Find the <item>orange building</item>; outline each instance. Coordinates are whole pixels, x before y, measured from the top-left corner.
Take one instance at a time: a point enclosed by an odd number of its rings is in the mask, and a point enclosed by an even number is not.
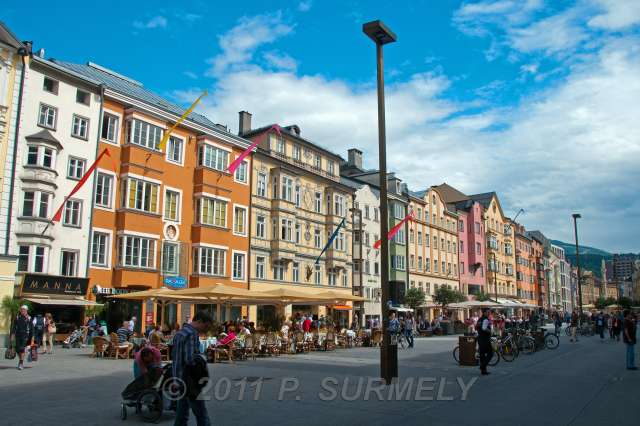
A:
[[[534,242],[532,238],[526,235],[525,227],[519,224],[515,224],[515,239],[516,273],[517,295],[519,300],[527,304],[536,305],[538,302],[536,291],[536,258],[533,247]]]
[[[63,66],[102,83],[104,88],[102,116],[98,152],[108,149],[115,164],[111,164],[108,159],[101,161],[96,172],[93,204],[92,229],[89,251],[89,276],[94,296],[108,303],[109,328],[117,327],[121,321],[137,316],[139,330],[144,329],[140,324],[183,322],[193,313],[193,305],[169,305],[163,319],[154,303],[109,299],[102,296],[166,286],[173,288],[210,286],[219,283],[248,289],[247,259],[249,251],[250,157],[232,174],[226,172],[227,166],[245,150],[249,143],[194,112],[174,131],[163,149],[159,145],[165,131],[175,123],[184,110],[169,103],[146,89],[139,83],[94,64],[81,65],[57,62]],[[242,314],[237,307],[231,315],[234,319]]]

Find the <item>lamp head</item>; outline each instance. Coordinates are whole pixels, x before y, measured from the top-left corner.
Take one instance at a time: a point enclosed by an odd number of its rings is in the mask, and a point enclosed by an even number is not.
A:
[[[394,42],[397,40],[397,36],[380,20],[376,20],[363,24],[363,32],[377,44],[382,45]]]
[[[577,213],[573,213],[575,214],[572,214],[572,216],[574,219],[578,219],[581,218],[581,214]]]

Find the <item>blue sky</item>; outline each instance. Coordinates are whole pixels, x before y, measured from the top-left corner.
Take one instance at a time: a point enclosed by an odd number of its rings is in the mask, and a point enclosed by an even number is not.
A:
[[[361,31],[362,22],[380,18],[398,34],[398,42],[385,48],[387,88],[388,162],[414,190],[447,182],[468,193],[496,190],[508,215],[523,207],[526,213],[519,218],[530,229],[540,228],[548,237],[572,241],[571,212],[582,212],[582,242],[613,251],[640,251],[640,196],[636,183],[640,180],[640,103],[640,3],[636,0],[606,0],[546,1],[541,0],[421,1],[402,2],[305,0],[301,1],[191,2],[112,2],[93,6],[83,2],[65,2],[54,8],[40,1],[4,5],[0,17],[20,38],[34,41],[36,48],[45,48],[46,56],[79,62],[93,61],[143,82],[146,87],[186,105],[206,88],[210,93],[200,109],[213,120],[237,129],[237,110],[252,111],[255,127],[273,122],[298,124],[306,137],[342,155],[353,145],[365,151],[365,165],[376,166],[374,47]]]

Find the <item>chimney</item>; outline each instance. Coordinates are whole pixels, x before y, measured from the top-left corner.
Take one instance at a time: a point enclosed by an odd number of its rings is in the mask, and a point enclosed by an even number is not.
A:
[[[355,148],[352,148],[348,150],[348,165],[350,166],[354,166],[359,169],[362,170],[362,151],[359,150]]]
[[[245,111],[240,111],[239,114],[239,125],[238,132],[239,136],[242,136],[247,133],[251,131],[251,119],[252,115],[249,112]]]

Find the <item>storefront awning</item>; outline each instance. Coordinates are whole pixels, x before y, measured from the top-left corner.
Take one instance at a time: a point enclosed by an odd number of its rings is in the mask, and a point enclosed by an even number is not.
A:
[[[35,303],[43,305],[73,306],[101,306],[103,305],[86,299],[77,298],[77,299],[44,298],[27,297],[26,300]]]
[[[333,305],[332,304],[331,309],[341,311],[349,311],[353,309],[353,307],[352,306],[344,305]]]

